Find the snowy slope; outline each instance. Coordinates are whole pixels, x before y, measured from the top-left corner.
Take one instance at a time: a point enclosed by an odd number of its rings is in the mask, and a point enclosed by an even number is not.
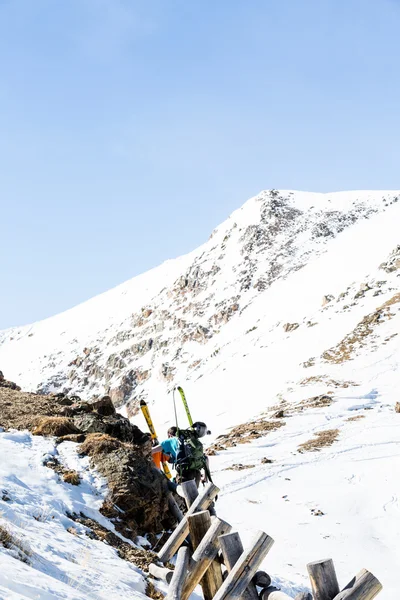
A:
[[[65,442],[57,450],[52,439],[33,436],[28,432],[0,432],[0,454],[2,458],[0,465],[0,529],[5,528],[17,543],[17,547],[5,549],[0,542],[0,600],[24,600],[28,599],[53,600],[83,600],[88,598],[107,599],[145,598],[145,580],[136,567],[118,557],[115,549],[85,535],[85,527],[76,523],[67,517],[67,513],[82,513],[113,530],[113,525],[99,513],[106,490],[105,482],[100,479],[89,469],[87,457],[79,458],[76,453],[76,444]],[[56,455],[65,466],[77,471],[81,477],[81,484],[77,486],[62,482],[56,473],[44,465],[47,459]],[[75,534],[68,532],[71,527]]]
[[[136,411],[139,399],[145,397],[150,403],[158,431],[163,432],[172,422],[172,386],[183,384],[195,419],[206,420],[213,433],[210,443],[233,426],[263,417],[282,426],[250,443],[229,447],[211,458],[212,470],[221,489],[218,512],[246,537],[260,527],[277,540],[264,566],[289,591],[307,586],[305,563],[327,556],[334,558],[342,586],[363,566],[371,570],[384,584],[381,600],[396,598],[395,575],[400,560],[399,489],[396,476],[400,465],[400,416],[393,411],[398,398],[400,349],[399,283],[400,265],[400,192],[347,192],[331,194],[268,191],[252,199],[215,230],[209,240],[195,252],[161,266],[67,312],[45,321],[0,333],[0,367],[8,378],[17,381],[25,389],[49,391],[69,390],[84,396],[110,391],[115,403],[144,429],[144,423]],[[325,430],[337,430],[336,441],[318,451],[299,451],[299,446]],[[321,407],[307,400],[322,393],[332,400]],[[252,467],[238,471],[224,470],[234,463]],[[179,421],[185,423],[184,411],[178,405]],[[283,410],[284,418],[273,418],[278,408]],[[274,461],[269,464],[260,463],[264,456]],[[310,510],[321,510],[324,514],[316,517]]]

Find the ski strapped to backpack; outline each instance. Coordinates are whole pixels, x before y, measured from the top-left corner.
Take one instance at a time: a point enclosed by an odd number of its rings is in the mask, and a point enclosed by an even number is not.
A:
[[[210,433],[204,423],[200,422],[194,423],[190,411],[184,391],[181,386],[177,386],[176,388],[180,395],[183,403],[190,427],[189,429],[180,429],[178,425],[175,400],[175,396],[173,396],[175,414],[177,430],[177,434],[180,444],[175,466],[178,474],[180,475],[187,470],[192,470],[199,471],[203,468],[208,481],[212,481],[207,458],[204,453],[204,449],[200,437]]]
[[[176,390],[177,389],[181,397],[186,413],[189,423],[190,427],[194,426],[193,425],[193,422],[186,398],[185,394],[181,386],[177,386]]]
[[[153,445],[158,445],[158,440],[154,425],[146,402],[144,400],[140,400],[140,407],[147,424],[150,432]],[[165,474],[168,479],[172,479],[172,475],[167,462],[162,460],[163,469]]]

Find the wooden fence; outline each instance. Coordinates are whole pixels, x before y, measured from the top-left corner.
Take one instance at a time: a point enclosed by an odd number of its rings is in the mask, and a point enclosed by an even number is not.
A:
[[[258,569],[274,543],[273,539],[262,531],[258,531],[249,546],[244,550],[238,532],[232,532],[229,524],[216,516],[213,501],[220,490],[213,483],[209,483],[199,494],[194,480],[181,484],[188,510],[185,516],[177,514],[180,522],[158,554],[159,564],[150,564],[149,571],[151,575],[168,583],[167,600],[187,600],[196,587],[200,582],[205,600],[286,600],[293,600],[293,598],[272,585],[270,575]],[[363,569],[340,591],[332,559],[325,559],[307,564],[312,593],[304,592],[297,594],[294,600],[372,600],[382,590],[382,585],[373,574]],[[169,561],[177,553],[175,569],[171,570],[160,565]]]

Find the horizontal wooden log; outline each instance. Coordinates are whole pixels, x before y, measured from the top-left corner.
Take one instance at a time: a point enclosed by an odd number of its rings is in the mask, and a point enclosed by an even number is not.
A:
[[[292,596],[290,596],[277,588],[273,586],[271,586],[261,591],[260,596],[260,600],[293,600]],[[294,600],[312,600],[311,594],[307,592],[300,592],[295,596]]]
[[[263,571],[258,571],[255,575],[252,580],[255,586],[263,588],[268,588],[271,584],[271,578],[267,572]]]
[[[153,563],[149,565],[149,573],[155,578],[166,582],[169,584],[171,580],[173,575],[173,571],[170,569],[166,569],[168,568],[158,566]]]
[[[333,600],[373,600],[383,588],[382,584],[379,581],[374,575],[365,569],[362,569],[349,583]]]
[[[280,589],[273,586],[271,586],[262,590],[260,594],[260,600],[293,600],[293,598],[280,590]]]
[[[168,593],[166,597],[169,600],[181,600],[183,587],[187,576],[187,572],[189,561],[189,549],[186,547],[182,547],[178,552],[175,569],[173,573],[173,576],[169,585]]]
[[[207,508],[220,490],[216,485],[210,482],[203,490],[201,494],[197,497],[184,517],[173,532],[158,554],[159,560],[164,563],[171,559],[185,539],[189,531],[189,527],[187,517]]]
[[[310,580],[314,600],[333,600],[340,590],[339,587],[333,562],[331,559],[324,559],[307,564],[307,568]]]
[[[231,528],[229,524],[216,517],[212,517],[210,526],[194,553],[190,562],[189,571],[183,590],[182,596],[182,600],[187,600],[205,574],[207,570],[217,555],[220,547],[218,540],[219,536],[229,532]],[[222,583],[222,572],[219,564],[219,575],[215,579],[211,577],[205,589],[212,594],[211,598],[215,597],[216,592]],[[195,515],[189,517],[189,524],[192,520],[197,520]]]
[[[220,536],[219,541],[224,561],[227,571],[224,575],[223,580],[227,578],[228,574],[232,569],[240,557],[243,552],[243,545],[240,536],[237,532],[233,532]],[[258,594],[255,586],[253,582],[251,582],[242,595],[242,600],[258,600]]]
[[[227,578],[215,596],[213,600],[228,600],[239,599],[251,581],[258,569],[261,563],[267,555],[273,544],[274,540],[264,532],[259,531],[253,539],[249,548],[243,552],[229,574]]]

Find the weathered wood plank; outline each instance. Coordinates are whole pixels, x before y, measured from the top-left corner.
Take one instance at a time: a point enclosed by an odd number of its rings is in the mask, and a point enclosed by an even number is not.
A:
[[[325,559],[309,563],[307,566],[309,576],[314,600],[333,600],[340,591],[334,566],[332,559]]]
[[[243,545],[239,533],[233,532],[220,536],[219,541],[225,565],[227,569],[226,577],[224,575],[223,579],[225,580],[228,575],[240,557],[243,552]],[[242,595],[242,600],[258,600],[258,594],[255,586],[253,582],[250,582],[248,586]]]
[[[197,585],[203,577],[213,562],[217,555],[220,547],[218,540],[219,536],[230,531],[231,527],[229,524],[216,517],[211,517],[211,525],[200,542],[194,553],[190,562],[189,571],[184,587],[182,595],[182,600],[187,600]],[[212,593],[211,598],[214,598],[218,590],[222,584],[222,576],[220,563],[218,565],[219,571],[216,569],[210,572],[207,589],[207,593]],[[189,516],[189,523],[193,530],[192,524],[196,519],[196,515]]]
[[[231,570],[223,584],[214,597],[214,600],[228,600],[239,599],[251,581],[261,563],[273,545],[274,540],[264,532],[258,531],[249,548],[243,552],[236,563]]]
[[[184,482],[180,485],[186,504],[187,508],[189,509],[198,495],[199,495],[198,489],[194,480],[189,480],[191,481]]]
[[[169,600],[181,600],[183,587],[186,580],[189,561],[189,549],[186,547],[181,547],[178,553],[175,569],[173,572],[173,576],[169,585],[168,593],[166,597]]]
[[[187,517],[207,508],[220,490],[215,484],[209,483],[203,490],[201,494],[197,497],[182,520],[161,549],[158,554],[159,560],[164,563],[171,559],[185,539],[189,531],[189,527]]]
[[[382,584],[379,581],[374,575],[365,569],[362,569],[333,600],[373,600],[383,588]]]

